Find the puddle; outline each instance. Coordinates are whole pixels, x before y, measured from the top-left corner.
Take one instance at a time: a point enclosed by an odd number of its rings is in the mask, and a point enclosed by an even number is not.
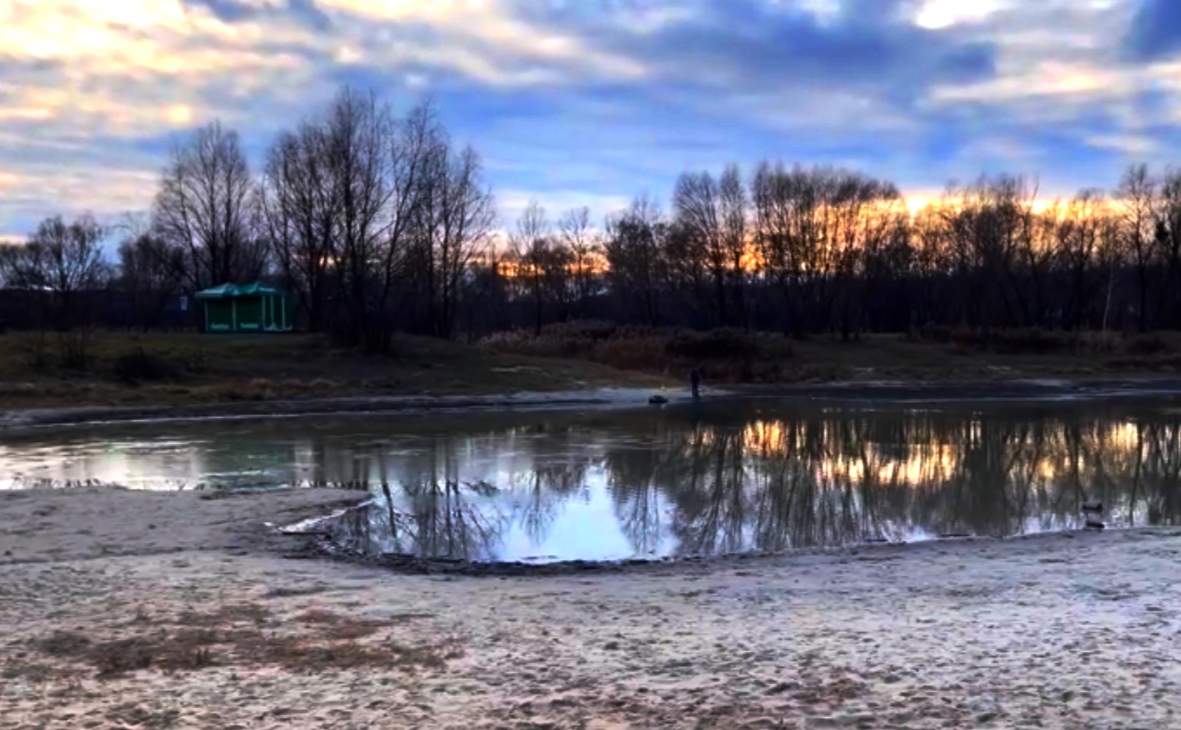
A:
[[[980,536],[1000,537],[1085,527],[1088,517],[1112,528],[1181,522],[1181,410],[1167,398],[1155,403],[1058,403],[861,408],[745,401],[614,411],[440,414],[373,418],[304,417],[265,422],[165,423],[46,430],[9,439],[0,448],[0,488],[41,488],[115,484],[140,489],[269,489],[296,486],[326,486],[369,491],[370,505],[316,525],[340,543],[373,554],[536,563],[577,560],[620,560]],[[1102,503],[1103,514],[1082,511],[1085,503]]]

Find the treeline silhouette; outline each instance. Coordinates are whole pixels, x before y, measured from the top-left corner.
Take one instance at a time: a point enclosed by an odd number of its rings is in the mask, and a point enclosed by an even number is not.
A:
[[[518,224],[512,250],[501,260],[479,272],[493,314],[525,301],[533,311],[528,324],[507,315],[492,323],[495,330],[524,324],[539,332],[546,323],[591,317],[654,326],[735,327],[777,331],[798,336],[815,333],[901,332],[928,326],[977,328],[987,337],[993,328],[1130,329],[1174,329],[1181,325],[1181,170],[1169,169],[1158,179],[1145,165],[1131,166],[1112,194],[1086,189],[1070,200],[1039,206],[1036,186],[1020,176],[985,177],[969,185],[955,186],[914,213],[893,184],[854,172],[764,162],[746,182],[737,166],[730,166],[716,179],[709,173],[686,173],[678,180],[667,215],[650,198],[640,197],[625,211],[609,219],[603,233],[587,233],[585,211],[572,211],[553,230],[540,207],[530,206]],[[510,267],[516,276],[497,278],[497,266]]]
[[[646,194],[598,225],[585,207],[564,212],[553,222],[536,202],[502,235],[478,155],[471,148],[457,149],[429,103],[399,117],[375,95],[344,88],[334,100],[273,140],[261,171],[251,172],[237,134],[215,123],[178,142],[164,171],[151,213],[107,229],[90,218],[45,220],[24,244],[0,246],[0,276],[7,291],[0,318],[16,326],[74,331],[98,325],[140,328],[194,326],[199,312],[179,313],[178,298],[219,283],[269,279],[293,291],[303,329],[326,332],[368,351],[388,350],[393,332],[476,339],[492,332],[589,319],[653,326],[726,327],[766,330],[797,336],[967,327],[989,339],[995,329],[1134,330],[1181,329],[1181,170],[1131,166],[1112,191],[1087,190],[1042,208],[1036,184],[1024,177],[1003,175],[956,186],[914,213],[895,185],[854,171],[763,162],[751,171],[685,172],[676,183],[667,211]],[[103,242],[119,237],[117,264],[103,257]]]

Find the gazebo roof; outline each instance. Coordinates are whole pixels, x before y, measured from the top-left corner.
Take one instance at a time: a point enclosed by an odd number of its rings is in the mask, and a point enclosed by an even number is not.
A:
[[[220,299],[250,296],[273,295],[277,296],[286,294],[281,290],[257,281],[249,284],[237,285],[228,283],[198,292],[195,297],[199,299]]]

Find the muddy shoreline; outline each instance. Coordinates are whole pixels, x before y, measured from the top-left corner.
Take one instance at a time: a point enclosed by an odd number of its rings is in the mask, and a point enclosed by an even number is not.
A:
[[[660,564],[613,572],[475,580],[453,575],[403,575],[347,562],[283,559],[292,538],[275,538],[272,528],[350,506],[337,492],[295,491],[204,499],[198,494],[81,490],[0,492],[0,730],[168,728],[294,730],[384,727],[489,730],[689,728],[856,728],[890,730],[956,727],[1175,728],[1181,712],[1181,679],[1175,659],[1181,626],[1181,589],[1175,578],[1181,527],[861,547],[842,551]]]
[[[761,561],[808,556],[856,557],[865,551],[920,550],[927,546],[953,543],[998,542],[1056,537],[1070,537],[1097,532],[1091,528],[1038,533],[1003,538],[969,535],[948,535],[912,542],[866,542],[824,547],[792,548],[777,551],[755,550],[717,554],[699,554],[653,558],[630,558],[606,560],[589,560],[577,559],[536,562],[501,560],[482,561],[457,558],[434,558],[402,553],[373,554],[359,550],[341,539],[332,525],[336,518],[346,518],[346,513],[368,508],[368,498],[359,498],[355,504],[340,503],[341,509],[331,516],[320,516],[303,520],[298,524],[278,525],[269,544],[279,545],[278,554],[290,560],[317,560],[377,569],[394,574],[418,576],[450,576],[468,578],[547,578],[565,576],[608,574],[638,574],[686,569],[714,569],[744,565],[758,565]],[[1150,531],[1159,528],[1134,528]]]
[[[160,422],[315,417],[374,416],[420,413],[492,410],[536,410],[586,408],[636,408],[646,406],[655,389],[607,388],[594,390],[471,396],[424,396],[312,399],[217,403],[198,406],[106,407],[98,406],[0,411],[0,432],[52,426],[98,425],[108,423]],[[1129,399],[1159,397],[1181,397],[1181,377],[1141,378],[1063,379],[1035,379],[1004,381],[851,381],[779,386],[728,385],[704,389],[704,398],[826,402],[837,404],[953,404],[957,403]],[[672,407],[693,402],[688,393],[674,390],[664,393]]]

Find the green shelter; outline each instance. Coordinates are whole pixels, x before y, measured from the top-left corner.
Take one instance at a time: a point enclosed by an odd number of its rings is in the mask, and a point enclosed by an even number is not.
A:
[[[292,313],[288,293],[258,282],[244,285],[225,284],[198,292],[195,297],[203,303],[205,332],[292,332]]]

